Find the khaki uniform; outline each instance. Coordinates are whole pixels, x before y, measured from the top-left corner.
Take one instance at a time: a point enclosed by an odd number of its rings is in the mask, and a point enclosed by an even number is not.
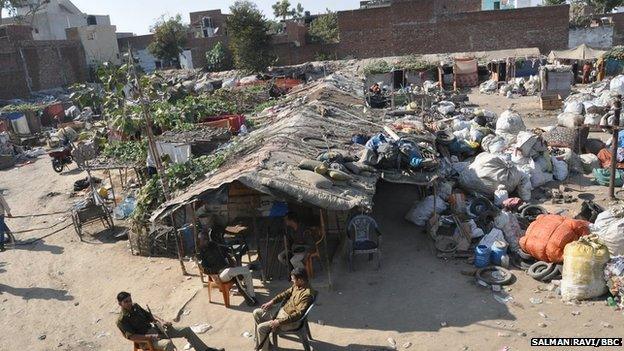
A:
[[[293,286],[279,294],[272,300],[275,305],[285,300],[286,302],[283,307],[279,310],[276,318],[280,323],[279,330],[286,331],[292,330],[298,327],[297,323],[303,316],[313,301],[316,293],[312,288],[308,287],[299,288]],[[272,318],[271,311],[259,308],[254,310],[253,314],[257,329],[257,344],[268,338],[268,336],[272,330],[270,323]],[[269,342],[267,339],[263,344],[262,351],[269,351]]]

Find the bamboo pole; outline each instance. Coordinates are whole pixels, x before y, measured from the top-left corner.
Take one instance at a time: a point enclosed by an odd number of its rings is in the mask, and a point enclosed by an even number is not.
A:
[[[324,237],[323,242],[325,253],[325,260],[327,268],[328,280],[328,288],[331,292],[333,289],[332,277],[331,270],[331,265],[329,260],[329,256],[327,244],[326,220],[325,212],[324,208],[319,210],[320,214],[320,220],[321,232],[323,233]]]
[[[176,246],[179,262],[181,267],[182,273],[184,276],[188,275],[183,261],[182,248],[180,240],[179,230],[176,228],[175,221],[173,217],[173,213],[169,215],[172,222],[172,226],[174,230],[176,238],[175,237]]]

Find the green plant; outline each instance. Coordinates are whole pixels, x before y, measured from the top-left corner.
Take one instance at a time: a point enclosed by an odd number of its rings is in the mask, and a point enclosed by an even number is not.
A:
[[[81,83],[77,83],[69,87],[71,92],[70,96],[69,96],[73,103],[81,109],[88,107],[92,108],[96,113],[101,111],[102,106],[103,102],[103,95],[102,91],[95,86],[91,84]]]
[[[309,34],[312,42],[316,42],[328,44],[331,43],[338,43],[339,41],[338,18],[337,13],[331,11],[327,8],[327,13],[317,18],[310,23]]]
[[[613,46],[604,56],[605,59],[624,60],[624,46]]]
[[[103,156],[122,162],[144,163],[147,157],[147,142],[143,141],[130,141],[126,142],[121,142],[107,143],[102,153]]]
[[[437,67],[436,65],[424,60],[419,57],[414,55],[411,55],[401,61],[397,64],[397,68],[405,70],[418,71],[424,71],[433,69]]]
[[[211,72],[216,72],[223,71],[231,69],[231,63],[224,46],[220,41],[206,53],[207,70]]]
[[[22,103],[24,104],[9,105],[5,106],[0,109],[0,112],[4,112],[8,113],[13,112],[20,112],[24,113],[29,112],[35,112],[35,113],[43,110],[46,106],[47,105],[42,104]]]
[[[392,67],[387,61],[383,60],[375,60],[370,63],[364,67],[364,74],[368,75],[388,73],[392,71]]]
[[[275,58],[271,46],[271,35],[268,34],[269,26],[266,20],[255,4],[249,1],[238,0],[230,8],[231,15],[227,17],[227,25],[230,36],[229,46],[234,58],[234,63],[236,68],[246,72],[263,72],[267,67],[275,62]]]
[[[181,15],[177,15],[166,19],[162,16],[157,23],[150,29],[154,36],[152,43],[148,46],[148,50],[157,58],[170,62],[178,62],[180,53],[182,52],[187,40],[188,27],[182,23]]]

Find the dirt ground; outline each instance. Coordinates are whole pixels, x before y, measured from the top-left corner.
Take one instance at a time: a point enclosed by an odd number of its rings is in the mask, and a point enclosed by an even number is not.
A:
[[[383,231],[383,260],[381,269],[363,259],[357,260],[355,273],[348,272],[344,259],[338,256],[332,265],[333,290],[326,289],[326,269],[322,270],[313,282],[320,292],[318,305],[310,317],[314,350],[389,350],[388,338],[394,339],[400,350],[534,350],[528,345],[531,337],[624,337],[623,315],[609,307],[601,299],[576,305],[563,303],[543,284],[533,280],[521,271],[514,271],[517,281],[505,291],[514,298],[506,303],[497,302],[491,291],[475,284],[474,279],[460,273],[472,267],[463,261],[448,261],[437,259],[430,238],[402,218],[417,196],[411,187],[380,183],[375,201],[374,215]],[[250,310],[240,297],[232,297],[233,308],[225,309],[216,290],[213,295],[214,303],[209,303],[206,289],[202,287],[191,262],[186,265],[193,276],[182,277],[177,260],[131,256],[127,241],[114,241],[111,233],[96,225],[85,228],[91,234],[81,243],[71,227],[31,244],[26,243],[72,222],[66,220],[55,228],[16,235],[20,243],[16,250],[0,253],[0,350],[111,350],[130,350],[133,346],[122,337],[115,325],[118,309],[114,295],[121,290],[131,291],[135,301],[167,319],[173,319],[182,308],[181,326],[208,322],[213,328],[201,336],[210,346],[236,350],[253,350],[253,340],[242,335],[254,331]],[[73,182],[86,174],[76,172],[54,173],[46,155],[32,164],[0,172],[0,186],[15,215],[29,215],[67,210],[74,199],[69,197]],[[472,101],[499,113],[513,102],[523,115],[528,126],[554,124],[555,116],[541,117],[536,97],[510,100],[496,96],[471,95]],[[15,231],[52,226],[61,221],[65,215],[8,219],[8,225]],[[591,186],[588,178],[580,176],[566,183],[573,191],[606,203],[606,187]],[[274,281],[264,287],[256,280],[261,302],[287,286],[286,281]],[[551,211],[566,208],[572,216],[579,203],[565,206],[546,203]],[[301,345],[282,339],[279,346],[284,350],[301,350]],[[531,298],[541,299],[542,303],[533,305]],[[184,340],[175,340],[181,350]],[[537,116],[525,116],[533,110]]]

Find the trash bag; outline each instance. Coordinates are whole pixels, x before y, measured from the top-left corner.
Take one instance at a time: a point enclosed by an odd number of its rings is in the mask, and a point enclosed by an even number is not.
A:
[[[500,184],[503,184],[510,193],[514,192],[521,183],[523,178],[523,173],[516,166],[496,155],[485,152],[477,155],[475,159],[465,171],[460,173],[459,178],[460,185],[467,190],[477,192],[492,197]]]
[[[523,156],[527,157],[531,157],[535,156],[539,153],[543,152],[547,150],[547,146],[543,139],[534,133],[525,131],[522,131],[518,133],[516,140],[516,149],[520,151]]]
[[[501,154],[507,148],[508,144],[507,139],[502,136],[490,134],[484,137],[481,141],[481,146],[483,150],[492,154]]]
[[[565,247],[561,285],[561,296],[564,301],[575,300],[583,300],[601,296],[608,290],[603,275],[603,271],[610,257],[607,247],[602,244],[594,235],[582,238],[575,242],[570,243]]]
[[[506,242],[508,243],[510,248],[512,252],[516,252],[519,248],[519,240],[523,235],[522,230],[516,217],[513,213],[506,211],[501,211],[499,215],[494,219],[494,226],[502,231]]]
[[[610,91],[617,94],[624,95],[624,75],[618,75],[611,80],[610,85]]]
[[[553,175],[554,179],[561,181],[567,179],[569,173],[567,164],[565,161],[561,161],[559,160],[555,157],[551,157],[551,158],[553,165]]]
[[[573,129],[584,124],[584,118],[582,114],[575,113],[569,112],[565,112],[560,114],[559,114],[557,118],[557,122],[559,126],[565,127]]]
[[[448,207],[448,204],[439,196],[435,197],[432,195],[425,197],[421,202],[416,202],[406,215],[405,219],[419,226],[425,226],[427,222],[431,217],[434,213],[434,198],[435,200],[435,212],[438,213],[445,211]]]
[[[510,134],[515,135],[522,131],[526,130],[526,127],[521,117],[517,112],[510,110],[505,110],[498,119],[496,123],[496,134]]]
[[[520,239],[519,243],[523,251],[529,254],[538,260],[547,262],[558,263],[562,262],[563,258],[563,251],[566,245],[571,242],[577,240],[582,236],[589,234],[589,222],[569,218],[558,215],[550,214],[544,214],[538,216],[536,220],[529,225],[525,236]]]
[[[583,122],[584,125],[591,125],[589,126],[599,125],[602,117],[600,114],[594,113],[589,113],[585,115]]]
[[[624,256],[624,208],[621,206],[614,206],[603,212],[598,215],[594,223],[590,227],[591,233],[597,235],[600,240],[604,243],[612,256]]]
[[[486,93],[495,92],[498,88],[498,82],[494,80],[489,80],[482,83],[479,88],[480,93]]]
[[[564,109],[564,113],[576,114],[581,115],[583,114],[584,104],[580,101],[570,101],[565,103]]]
[[[447,115],[452,114],[455,110],[455,104],[449,101],[442,101],[438,103],[437,110],[440,114]]]

